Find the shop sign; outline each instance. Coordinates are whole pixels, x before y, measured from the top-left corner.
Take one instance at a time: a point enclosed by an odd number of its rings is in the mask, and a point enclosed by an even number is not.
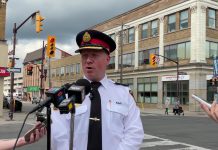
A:
[[[167,75],[169,76],[164,76],[162,77],[162,81],[176,81],[177,80],[177,76],[175,75]],[[188,75],[179,75],[178,81],[179,80],[189,80],[190,76]]]

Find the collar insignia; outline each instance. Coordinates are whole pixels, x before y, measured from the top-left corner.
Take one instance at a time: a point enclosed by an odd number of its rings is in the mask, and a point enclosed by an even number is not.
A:
[[[91,37],[89,33],[88,32],[85,32],[84,36],[83,34],[83,42],[89,42],[91,39]]]

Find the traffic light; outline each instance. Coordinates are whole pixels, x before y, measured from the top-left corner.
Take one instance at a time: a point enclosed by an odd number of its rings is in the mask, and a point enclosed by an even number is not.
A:
[[[47,43],[46,55],[50,58],[53,57],[55,57],[55,52],[56,48],[55,45],[56,41],[56,37],[54,36],[48,36]]]
[[[157,67],[156,56],[155,54],[150,54],[149,60],[150,64],[150,66],[155,67]]]
[[[27,75],[32,75],[33,71],[31,70],[33,70],[33,66],[32,65],[28,65],[27,68]]]
[[[214,78],[210,79],[210,85],[214,86],[218,86],[218,78],[216,77],[212,77]]]
[[[40,15],[38,12],[36,15],[36,32],[38,33],[42,31],[43,29],[42,30],[43,23],[41,22],[45,19],[41,16]]]

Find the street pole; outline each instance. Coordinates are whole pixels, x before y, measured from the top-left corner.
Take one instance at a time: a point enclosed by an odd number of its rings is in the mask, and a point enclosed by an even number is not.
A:
[[[39,13],[39,11],[37,11],[33,13],[25,20],[17,27],[15,22],[14,24],[13,33],[13,46],[12,61],[12,66],[14,69],[15,61],[15,56],[16,40],[16,36],[17,32],[22,26],[26,22],[32,17],[33,17],[37,14],[35,13]],[[10,104],[9,119],[12,120],[13,120],[14,104],[13,94],[14,90],[14,72],[11,72],[11,78],[10,93]]]
[[[14,91],[14,72],[11,72],[11,78],[10,93],[10,107],[9,116],[10,120],[13,120],[14,104],[13,91],[14,93],[13,89]],[[12,60],[12,67],[14,67],[15,63],[15,54],[16,38],[16,34],[17,32],[16,27],[16,23],[14,23],[13,34],[13,45]]]
[[[177,68],[177,82],[176,80],[177,84],[177,100],[179,100],[179,60],[177,56],[177,64],[176,62]]]
[[[41,101],[44,94],[43,79],[45,77],[44,72],[44,57],[45,49],[44,40],[43,42],[42,50],[41,65],[41,69],[40,74],[41,72],[40,76],[40,80],[41,78],[40,83],[40,99]]]
[[[49,59],[49,64],[48,68],[49,74],[49,90],[51,87],[51,74],[50,61],[50,56]]]
[[[120,56],[121,54],[120,63],[120,83],[122,83],[123,77],[123,26],[124,26],[122,21],[121,28],[121,35],[120,33],[121,38],[119,39],[121,39],[120,44],[121,53]]]
[[[162,57],[175,63],[176,63],[177,67],[177,70],[176,68],[177,76],[176,74],[177,77],[176,82],[177,86],[176,95],[177,100],[179,100],[179,60],[178,56],[176,61],[167,57],[157,54],[154,54],[154,55]]]

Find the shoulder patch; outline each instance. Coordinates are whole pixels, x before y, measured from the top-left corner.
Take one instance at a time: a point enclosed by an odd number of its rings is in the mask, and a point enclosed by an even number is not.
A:
[[[126,86],[124,87],[129,87],[129,85],[128,84],[124,84],[116,82],[113,84],[119,85]]]

